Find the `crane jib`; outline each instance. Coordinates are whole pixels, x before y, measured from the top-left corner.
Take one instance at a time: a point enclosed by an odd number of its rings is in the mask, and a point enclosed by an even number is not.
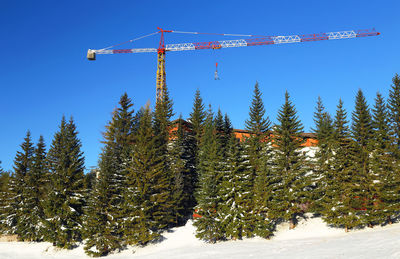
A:
[[[346,39],[359,37],[376,36],[380,34],[380,33],[373,30],[360,30],[356,31],[349,31],[335,32],[311,34],[300,35],[278,36],[252,37],[247,39],[229,40],[217,41],[201,42],[189,43],[167,44],[165,46],[165,51],[179,51],[190,50],[213,49],[217,49],[235,47],[256,46],[278,44],[293,43],[340,39]],[[140,53],[157,52],[157,48],[135,48],[131,49],[110,49],[88,50],[97,54],[108,54],[131,53]]]

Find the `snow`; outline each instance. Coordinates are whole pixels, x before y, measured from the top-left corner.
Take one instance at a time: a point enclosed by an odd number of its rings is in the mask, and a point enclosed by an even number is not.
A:
[[[119,259],[132,258],[188,258],[192,259],[199,258],[227,258],[231,259],[244,258],[351,258],[400,258],[400,223],[379,227],[369,228],[345,233],[343,229],[330,228],[319,218],[301,219],[295,230],[289,230],[288,222],[278,225],[276,235],[269,240],[258,238],[247,239],[239,241],[220,242],[216,244],[208,244],[196,239],[194,235],[195,229],[190,221],[183,227],[176,228],[164,234],[165,239],[158,243],[142,247],[132,247],[119,253],[110,255],[106,258],[115,258]],[[55,248],[49,243],[0,242],[0,258],[27,258],[71,258],[75,259],[90,258],[84,254],[83,245],[73,250],[60,250]]]

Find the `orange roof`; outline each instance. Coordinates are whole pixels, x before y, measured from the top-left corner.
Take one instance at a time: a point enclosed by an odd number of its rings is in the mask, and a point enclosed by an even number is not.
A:
[[[314,133],[301,133],[300,136],[306,141],[300,145],[306,147],[317,146],[318,142]],[[178,119],[171,122],[171,124],[170,135],[174,135],[178,129],[178,124],[180,120],[182,124],[185,131],[187,132],[191,131],[191,123],[185,120],[181,119]],[[252,133],[250,131],[241,129],[233,129],[233,133],[235,134],[236,138],[240,139],[240,141],[242,141],[246,138],[250,137]],[[273,134],[272,132],[269,132],[267,137],[265,138],[270,138],[274,135]]]

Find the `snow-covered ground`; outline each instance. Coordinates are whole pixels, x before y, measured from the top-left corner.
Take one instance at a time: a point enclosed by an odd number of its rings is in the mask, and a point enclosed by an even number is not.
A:
[[[207,244],[196,239],[194,235],[195,230],[190,220],[185,227],[176,228],[165,234],[165,238],[162,242],[141,248],[133,248],[111,255],[105,258],[187,258],[191,259],[198,258],[227,258],[231,259],[242,258],[369,258],[400,258],[400,223],[381,227],[369,228],[346,233],[341,229],[329,228],[319,217],[300,221],[299,225],[293,230],[289,230],[287,224],[280,225],[276,234],[270,241],[256,238],[238,241],[221,242],[216,244]],[[25,258],[29,259],[44,258],[88,258],[84,253],[82,246],[70,251],[62,250],[57,250],[47,243],[0,242],[0,258],[4,259],[13,258]]]

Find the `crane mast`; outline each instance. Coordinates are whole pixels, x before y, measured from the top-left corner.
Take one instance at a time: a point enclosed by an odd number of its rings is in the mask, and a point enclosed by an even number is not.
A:
[[[201,33],[197,32],[187,32],[168,30],[164,30],[158,27],[156,32],[112,46],[97,50],[89,49],[86,57],[90,60],[96,60],[96,54],[142,53],[157,52],[157,66],[156,89],[156,98],[157,102],[162,100],[166,87],[165,57],[166,51],[182,51],[191,50],[214,49],[237,47],[257,46],[279,44],[309,42],[314,41],[343,39],[358,38],[370,36],[377,36],[381,34],[373,30],[357,30],[334,32],[299,35],[277,36],[260,36],[254,35],[232,34]],[[223,36],[243,36],[250,37],[246,39],[215,41],[171,44],[165,44],[164,39],[164,33],[204,34],[218,35]],[[154,48],[113,49],[112,48],[123,44],[131,42],[160,33],[161,35],[158,49]]]
[[[157,50],[157,69],[156,90],[156,97],[157,101],[160,101],[164,94],[164,92],[166,88],[166,82],[165,61],[165,53],[166,51],[164,41],[164,32],[173,32],[169,30],[164,30],[158,27],[159,31],[160,31],[161,35],[159,46]]]

